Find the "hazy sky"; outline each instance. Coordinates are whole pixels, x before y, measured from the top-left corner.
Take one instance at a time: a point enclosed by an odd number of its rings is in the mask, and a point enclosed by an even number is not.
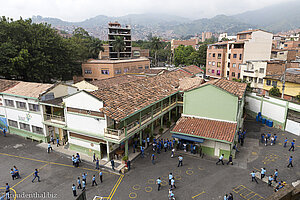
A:
[[[288,0],[0,0],[1,4],[0,11],[1,16],[13,17],[15,20],[21,16],[24,18],[32,17],[34,15],[40,15],[44,17],[54,17],[69,21],[81,21],[98,15],[119,16],[129,14],[152,13],[163,13],[181,16],[184,17],[196,19],[204,17],[212,17],[218,14],[226,14],[228,15],[240,13],[244,11],[256,9],[286,1]]]

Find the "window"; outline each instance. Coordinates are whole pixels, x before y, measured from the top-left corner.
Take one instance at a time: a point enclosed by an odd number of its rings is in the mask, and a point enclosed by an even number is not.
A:
[[[32,132],[34,133],[43,134],[43,128],[35,126],[32,126]]]
[[[121,69],[115,69],[115,74],[121,74],[122,73]]]
[[[298,47],[300,47],[300,44],[298,44]]]
[[[273,87],[277,87],[277,81],[272,81],[272,85]]]
[[[5,105],[10,107],[14,107],[14,101],[12,100],[5,99]]]
[[[211,61],[209,61],[208,64],[211,65]]]
[[[17,128],[18,128],[18,122],[13,120],[8,119],[8,123],[10,127],[11,126]]]
[[[222,54],[218,53],[218,59],[221,59],[221,55]]]
[[[211,73],[211,69],[208,69],[208,73]]]
[[[239,54],[239,60],[242,60],[242,54]]]
[[[284,55],[284,52],[281,52],[278,54],[283,55]]]
[[[229,71],[227,71],[227,76],[229,76]]]
[[[212,69],[212,73],[214,73],[216,71]]]
[[[143,69],[143,67],[141,66],[139,66],[138,69]]]
[[[221,67],[221,62],[217,62],[217,67]]]
[[[249,77],[249,81],[253,82],[251,81],[253,81],[253,77]]]
[[[27,103],[23,102],[16,101],[17,108],[24,109],[26,110],[27,109],[26,104]]]
[[[217,70],[217,75],[220,75],[220,70]]]
[[[271,80],[267,80],[266,83],[266,85],[270,86],[271,84]]]
[[[215,66],[215,62],[212,62],[212,65]]]
[[[149,66],[145,66],[145,69],[149,69]]]
[[[215,53],[213,53],[213,57],[215,57]]]
[[[235,68],[236,66],[235,62],[234,64],[233,62],[232,67]]]
[[[228,54],[228,59],[230,59],[231,55],[232,54]]]
[[[264,68],[260,68],[259,71],[259,73],[264,73]]]
[[[235,72],[232,72],[232,77],[235,77]]]
[[[285,44],[284,43],[284,47],[287,47],[289,45]]]
[[[124,68],[124,73],[128,72],[129,69],[128,68]]]
[[[263,84],[263,79],[261,78],[259,78],[258,81],[259,84]]]
[[[240,73],[238,73],[238,77],[236,78],[240,79]]]
[[[39,110],[39,105],[35,104],[30,104],[29,102],[28,106],[29,104],[29,110],[32,111],[38,112]]]
[[[254,79],[254,83],[257,83],[257,78],[255,77]]]
[[[108,75],[109,75],[109,70],[105,69],[103,69],[102,71],[101,69],[101,74]]]
[[[19,122],[20,128],[21,129],[28,131],[30,131],[30,126],[27,124]]]
[[[233,58],[237,58],[237,54],[233,54]]]
[[[242,64],[237,65],[239,66],[239,69],[241,69],[241,66]]]
[[[84,72],[86,74],[92,74],[92,70],[90,69],[85,69]]]
[[[209,57],[211,57],[211,53],[209,53]]]

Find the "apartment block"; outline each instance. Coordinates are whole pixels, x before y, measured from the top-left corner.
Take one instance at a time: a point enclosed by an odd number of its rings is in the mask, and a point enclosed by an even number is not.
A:
[[[224,42],[222,43],[215,43],[217,44],[208,45],[207,55],[206,68],[206,75],[207,75],[214,78],[220,78],[224,76],[224,71],[226,63],[227,49],[228,42]]]
[[[123,51],[120,52],[120,58],[131,58],[132,56],[132,52],[131,47],[132,49],[131,38],[131,27],[127,25],[124,27],[122,27],[120,23],[116,22],[112,23],[109,23],[108,26],[108,33],[109,51],[109,58],[112,59],[118,59],[118,53],[113,47],[113,42],[115,41],[115,37],[119,37],[117,36],[123,37],[125,43],[125,47]]]
[[[247,61],[260,60],[270,60],[271,54],[272,43],[272,39],[273,35],[271,33],[257,29],[258,30],[250,30],[239,32],[236,40],[230,41],[219,42],[208,46],[207,53],[207,59],[206,74],[213,78],[218,78],[225,77],[230,80],[235,79],[242,79],[241,72],[242,65],[247,63]],[[216,53],[221,54],[220,59],[216,61],[214,54],[216,57]],[[217,61],[221,64],[217,64],[217,68],[215,67]]]
[[[202,34],[201,41],[204,42],[205,42],[206,39],[208,39],[212,38],[213,35],[212,32],[202,32],[201,36]]]
[[[198,38],[194,39],[186,40],[176,40],[172,39],[171,42],[171,49],[173,53],[174,51],[177,47],[181,45],[186,46],[191,46],[195,49],[197,49],[197,46],[199,42]]]
[[[135,59],[111,60],[101,60],[91,59],[86,62],[82,64],[82,72],[83,76],[86,81],[90,81],[104,79],[122,75],[133,69],[149,69],[150,67],[150,60],[147,58],[137,58]]]

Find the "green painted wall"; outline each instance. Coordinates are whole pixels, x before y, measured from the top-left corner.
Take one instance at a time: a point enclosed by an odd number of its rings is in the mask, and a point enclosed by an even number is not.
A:
[[[206,155],[210,156],[214,156],[214,153],[215,149],[210,147],[202,146],[202,153],[204,153]]]
[[[47,142],[47,141],[44,135],[41,135],[37,134],[27,131],[12,127],[9,127],[10,132],[11,134],[15,134],[26,138],[30,138],[34,140],[39,141]]]
[[[229,157],[231,153],[230,151],[226,150],[224,150],[220,149],[219,154],[219,156],[223,154],[224,154],[224,158],[227,159],[229,159]]]
[[[236,121],[237,112],[238,106],[238,97],[234,96],[223,90],[211,85],[207,85],[184,93],[184,100],[183,113],[189,115],[193,115],[203,117],[218,119],[232,121]]]
[[[101,159],[100,152],[101,151],[95,151],[88,148],[83,147],[78,145],[73,144],[69,144],[69,149],[77,152],[86,154],[90,156],[91,156],[91,160],[94,153],[95,153],[97,158]]]

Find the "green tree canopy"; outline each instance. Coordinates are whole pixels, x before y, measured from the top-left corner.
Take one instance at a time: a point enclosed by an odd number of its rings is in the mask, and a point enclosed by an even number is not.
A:
[[[270,95],[280,97],[281,94],[279,88],[273,86],[269,91],[269,93]]]
[[[125,47],[125,43],[124,38],[120,36],[116,36],[115,39],[112,44],[113,46],[113,48],[116,52],[117,50],[118,55],[118,59],[120,59],[120,52],[123,51],[124,51]]]
[[[74,37],[67,39],[60,36],[57,31],[47,24],[38,24],[32,23],[31,19],[24,20],[21,18],[15,21],[9,18],[3,17],[0,20],[0,73],[3,78],[10,79],[16,79],[25,81],[46,82],[51,82],[54,80],[67,80],[72,79],[73,75],[81,74],[81,62],[96,55],[102,47],[98,39],[95,39],[89,35],[84,29],[80,28],[74,31]]]

